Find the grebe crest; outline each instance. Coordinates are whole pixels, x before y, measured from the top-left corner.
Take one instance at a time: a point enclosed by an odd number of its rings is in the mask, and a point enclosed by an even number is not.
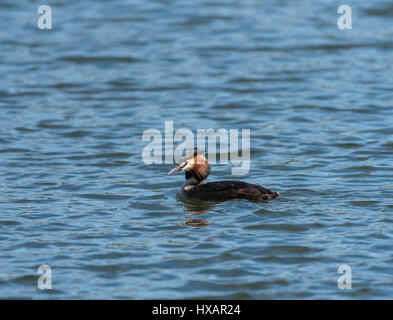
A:
[[[185,178],[186,180],[182,187],[189,191],[193,187],[194,187],[204,183],[208,176],[210,172],[210,166],[207,159],[203,154],[204,153],[196,148],[189,152],[185,155],[179,165],[173,169],[167,174],[170,175],[179,171],[185,171]]]

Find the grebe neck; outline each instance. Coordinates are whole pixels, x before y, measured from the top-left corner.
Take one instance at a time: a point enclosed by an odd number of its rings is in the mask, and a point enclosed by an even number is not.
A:
[[[200,180],[193,175],[188,172],[187,171],[185,175],[186,179],[181,188],[182,190],[186,191],[191,189],[197,186],[205,183],[205,179]]]

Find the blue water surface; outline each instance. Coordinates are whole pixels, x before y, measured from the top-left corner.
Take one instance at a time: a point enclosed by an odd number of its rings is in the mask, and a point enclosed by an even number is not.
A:
[[[47,1],[52,9],[52,30],[37,29],[39,2],[2,0],[0,8],[0,298],[53,299],[153,299],[213,298],[218,299],[393,299],[392,202],[393,154],[393,6],[391,1],[345,1],[352,9],[352,30],[340,30],[337,25],[339,1],[215,0],[174,1],[119,0]],[[142,161],[143,131],[153,128],[163,132],[165,121],[173,121],[175,129],[251,129],[251,166],[248,175],[232,176],[230,164],[214,164],[208,181],[235,179],[259,184],[280,192],[281,198],[263,203],[235,201],[207,205],[186,203],[176,196],[184,175],[166,176],[173,164],[147,164]],[[52,290],[37,289],[38,269],[43,264],[52,268]],[[352,271],[352,289],[338,289],[339,265],[349,265]]]

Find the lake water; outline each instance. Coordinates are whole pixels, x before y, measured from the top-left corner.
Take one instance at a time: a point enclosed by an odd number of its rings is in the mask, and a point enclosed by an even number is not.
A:
[[[57,299],[152,299],[156,298],[323,299],[393,298],[393,200],[393,78],[393,7],[391,1],[346,1],[352,8],[352,30],[339,30],[337,25],[339,1],[216,0],[174,1],[119,0],[111,1],[48,1],[52,9],[53,30],[38,30],[38,2],[1,0],[0,9],[0,298]],[[258,203],[235,201],[206,205],[185,203],[176,196],[184,175],[165,175],[174,165],[164,164],[147,165],[142,160],[142,133],[151,127],[163,132],[165,120],[174,122],[174,129],[251,129],[251,166],[248,175],[232,176],[230,164],[214,164],[208,181],[235,179],[259,184],[280,192],[282,197],[269,202]],[[350,265],[352,273],[352,289],[339,290],[337,283],[339,265]],[[39,290],[37,268],[48,264],[52,271],[52,290]]]

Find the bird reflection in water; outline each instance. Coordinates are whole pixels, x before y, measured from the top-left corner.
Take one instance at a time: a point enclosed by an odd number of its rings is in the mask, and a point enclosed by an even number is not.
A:
[[[186,220],[183,224],[197,229],[201,229],[206,227],[210,224],[207,219],[198,218],[199,216],[209,212],[209,210],[213,207],[213,203],[195,200],[185,199],[178,195],[178,199],[182,204],[186,213]]]

